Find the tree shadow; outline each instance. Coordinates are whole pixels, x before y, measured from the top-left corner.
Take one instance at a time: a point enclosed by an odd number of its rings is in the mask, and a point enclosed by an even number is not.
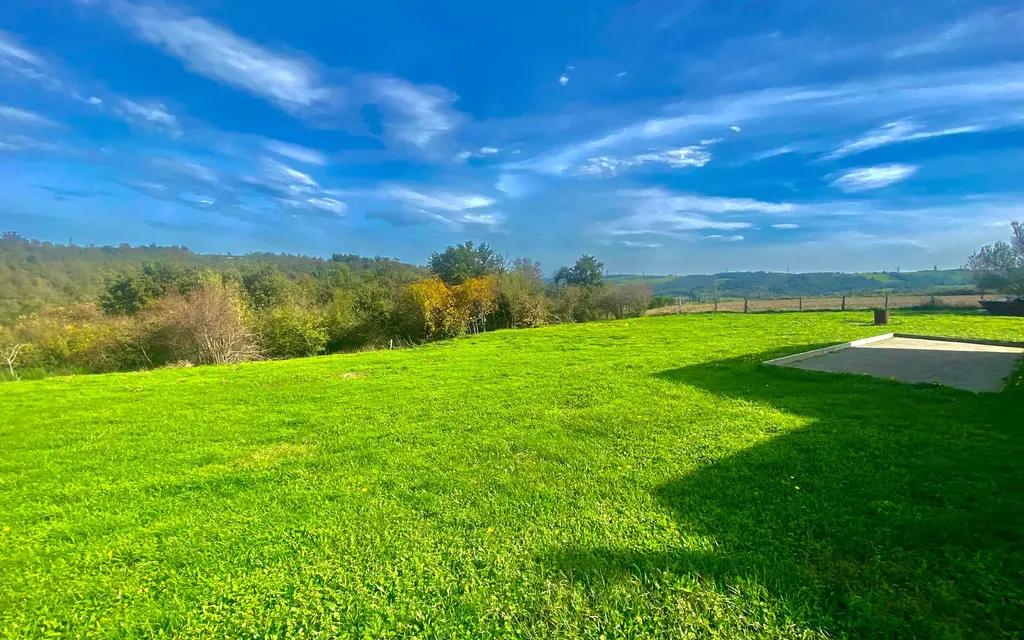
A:
[[[823,373],[761,366],[759,362],[797,351],[773,352],[664,371],[656,375],[665,382],[701,388],[727,398],[752,402],[751,416],[768,407],[810,419],[808,426],[774,436],[765,428],[766,441],[657,487],[656,496],[673,513],[681,533],[714,539],[713,551],[679,548],[650,553],[606,548],[567,548],[553,559],[567,577],[599,589],[617,576],[646,580],[667,574],[692,576],[722,591],[753,582],[762,586],[790,621],[836,635],[944,637],[1009,636],[1024,631],[1024,382],[1020,383],[1024,368],[1018,369],[1007,392],[980,395],[931,385],[909,385],[861,376]]]

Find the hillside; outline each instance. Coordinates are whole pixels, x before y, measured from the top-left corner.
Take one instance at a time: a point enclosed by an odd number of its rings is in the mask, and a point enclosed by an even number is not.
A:
[[[846,273],[802,273],[794,274],[763,272],[735,272],[706,275],[664,276],[610,275],[605,278],[612,284],[648,283],[656,296],[698,299],[731,298],[767,298],[856,294],[896,293],[905,294],[928,294],[955,289],[974,290],[975,285],[968,270],[935,270],[911,272]]]
[[[675,316],[490,333],[411,349],[282,361],[50,379],[0,385],[0,576],[0,637],[378,637],[762,637],[998,637],[1023,627],[1024,433],[1019,418],[1024,385],[992,395],[758,366],[760,360],[877,333],[861,313]],[[1024,326],[1014,319],[896,313],[895,331],[1024,341]]]
[[[160,262],[225,272],[263,264],[272,265],[285,275],[294,279],[303,276],[318,276],[342,265],[355,272],[371,271],[383,268],[403,270],[421,274],[426,273],[425,269],[386,258],[368,258],[350,254],[336,254],[329,259],[287,254],[253,253],[242,255],[197,254],[182,246],[132,246],[125,244],[117,246],[92,246],[64,245],[27,239],[7,231],[0,238],[0,323],[11,320],[19,315],[63,304],[95,301],[103,290],[107,278],[116,273],[136,271],[146,262]]]

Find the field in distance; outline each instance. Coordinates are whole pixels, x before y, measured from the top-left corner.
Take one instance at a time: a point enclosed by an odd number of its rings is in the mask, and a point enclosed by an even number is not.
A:
[[[726,312],[743,312],[746,304],[748,312],[775,311],[854,310],[866,310],[886,307],[890,309],[909,308],[924,308],[929,307],[980,310],[979,302],[984,298],[980,295],[910,295],[902,296],[892,295],[884,296],[839,296],[772,299],[739,299],[721,300],[717,302],[694,302],[684,300],[682,305],[674,304],[649,310],[646,315],[664,315],[680,313],[702,313],[715,311]]]
[[[763,360],[879,333],[866,312],[682,315],[491,333],[412,349],[250,364],[50,379],[0,385],[0,637],[446,637],[1010,637],[1024,629],[1024,475],[1023,368],[1002,393],[981,395],[945,388],[759,366]],[[962,313],[895,312],[891,330],[907,333],[1024,341],[1022,321]]]

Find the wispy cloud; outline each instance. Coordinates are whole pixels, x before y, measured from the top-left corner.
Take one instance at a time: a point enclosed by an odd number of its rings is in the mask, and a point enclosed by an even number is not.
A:
[[[252,94],[268,100],[291,112],[299,112],[338,101],[337,91],[322,82],[314,65],[302,59],[262,47],[200,17],[189,15],[164,6],[141,5],[116,0],[112,5],[113,14],[141,39],[163,49],[166,53],[179,59],[191,70],[212,79],[247,91]]]
[[[744,198],[727,198],[696,195],[679,195],[660,189],[625,190],[618,192],[619,198],[627,204],[631,212],[627,215],[602,226],[601,230],[605,235],[616,236],[643,235],[647,234],[684,237],[695,231],[708,230],[737,230],[751,228],[752,222],[736,219],[736,214],[771,214],[791,212],[795,206],[785,203],[773,203]]]
[[[323,152],[302,146],[276,140],[265,140],[263,144],[266,149],[276,154],[302,163],[322,166],[327,164],[327,157]]]
[[[400,185],[386,185],[375,192],[374,196],[398,206],[398,211],[392,210],[379,211],[371,215],[396,224],[413,224],[417,222],[435,222],[454,229],[459,229],[469,226],[493,228],[501,226],[505,217],[500,213],[488,209],[495,203],[494,199],[483,195],[440,190],[434,191],[423,191]]]
[[[1024,65],[1005,64],[960,71],[944,71],[911,75],[895,75],[828,85],[780,87],[731,95],[698,102],[682,102],[666,106],[660,116],[640,120],[626,126],[615,128],[603,135],[557,147],[516,165],[520,168],[558,175],[592,157],[617,157],[624,151],[636,151],[657,141],[676,140],[726,128],[740,129],[740,124],[769,121],[774,131],[805,134],[816,126],[831,129],[837,126],[856,126],[869,119],[885,119],[894,123],[924,113],[941,113],[948,123],[935,131],[942,134],[967,133],[985,128],[1020,125],[1024,102]]]
[[[833,185],[846,192],[858,192],[881,188],[904,180],[916,173],[918,167],[913,165],[893,164],[888,164],[855,169],[845,172],[832,182]]]
[[[754,155],[752,159],[754,161],[761,161],[775,157],[792,153],[795,151],[795,148],[787,145],[780,147],[767,150]]]
[[[12,135],[0,136],[0,152],[25,152],[54,153],[65,152],[68,151],[60,145],[53,143],[39,140],[20,134]]]
[[[399,141],[421,148],[427,148],[435,139],[457,127],[459,118],[453,107],[456,96],[441,87],[416,85],[399,78],[379,76],[367,76],[365,82],[373,101],[387,107],[383,120],[392,137]]]
[[[18,124],[35,127],[49,127],[56,126],[55,122],[37,113],[17,108],[4,105],[0,105],[0,119],[7,120]]]
[[[517,173],[506,172],[501,174],[495,182],[495,189],[504,193],[511,198],[520,198],[529,195],[533,190],[533,186],[527,178]]]
[[[619,242],[619,244],[626,247],[644,249],[654,249],[661,248],[664,244],[655,242],[643,242],[628,240],[623,240]]]
[[[119,103],[120,107],[117,113],[123,116],[127,121],[164,129],[170,132],[175,132],[179,130],[177,118],[169,112],[164,104],[159,102],[142,103],[127,99],[123,99]]]
[[[927,130],[910,120],[902,120],[889,123],[871,131],[856,139],[847,141],[835,150],[824,157],[828,159],[836,159],[889,145],[938,137],[974,133],[985,130],[982,125],[971,125],[931,130]]]
[[[464,162],[471,158],[481,158],[494,155],[501,151],[497,147],[485,146],[474,150],[463,150],[456,154],[455,159],[460,162]]]
[[[16,41],[12,35],[0,31],[0,69],[5,69],[18,75],[31,79],[38,79],[44,77],[47,64],[41,57]]]
[[[1024,31],[1024,11],[1005,8],[998,8],[977,13],[943,27],[895,49],[888,54],[889,58],[896,59],[950,52],[966,48],[987,47],[1000,42],[1019,43],[1020,34]]]
[[[60,91],[65,89],[64,84],[60,78],[57,70],[41,55],[19,42],[13,35],[0,30],[0,71],[13,75],[48,90]]]
[[[736,242],[745,240],[743,235],[732,235],[713,234],[701,236],[701,239],[708,240],[714,240],[726,242]]]
[[[244,178],[243,181],[248,184],[264,191],[282,200],[301,199],[311,196],[319,191],[319,183],[308,174],[292,168],[279,161],[265,157],[260,159],[258,170],[255,175]]]
[[[771,227],[778,230],[790,230],[799,228],[799,224],[789,223],[781,223],[777,224],[772,224]]]
[[[589,175],[612,176],[617,175],[627,169],[647,164],[662,164],[674,168],[697,167],[704,167],[711,159],[711,154],[701,146],[689,146],[681,148],[644,153],[628,157],[618,158],[607,156],[597,156],[589,158],[583,163],[577,167],[570,169],[569,172],[578,175]]]

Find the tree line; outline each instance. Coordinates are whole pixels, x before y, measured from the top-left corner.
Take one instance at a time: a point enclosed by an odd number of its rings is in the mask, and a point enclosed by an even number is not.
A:
[[[329,259],[256,253],[238,257],[195,254],[182,247],[79,247],[30,241],[9,232],[0,237],[0,331],[0,350],[7,379],[69,373],[106,372],[309,356],[366,349],[407,346],[490,330],[536,327],[547,324],[630,317],[643,314],[652,304],[650,288],[644,284],[610,285],[603,279],[603,263],[588,254],[557,270],[546,283],[540,263],[526,258],[507,260],[486,244],[462,243],[432,254],[424,268],[389,259],[336,254]]]

